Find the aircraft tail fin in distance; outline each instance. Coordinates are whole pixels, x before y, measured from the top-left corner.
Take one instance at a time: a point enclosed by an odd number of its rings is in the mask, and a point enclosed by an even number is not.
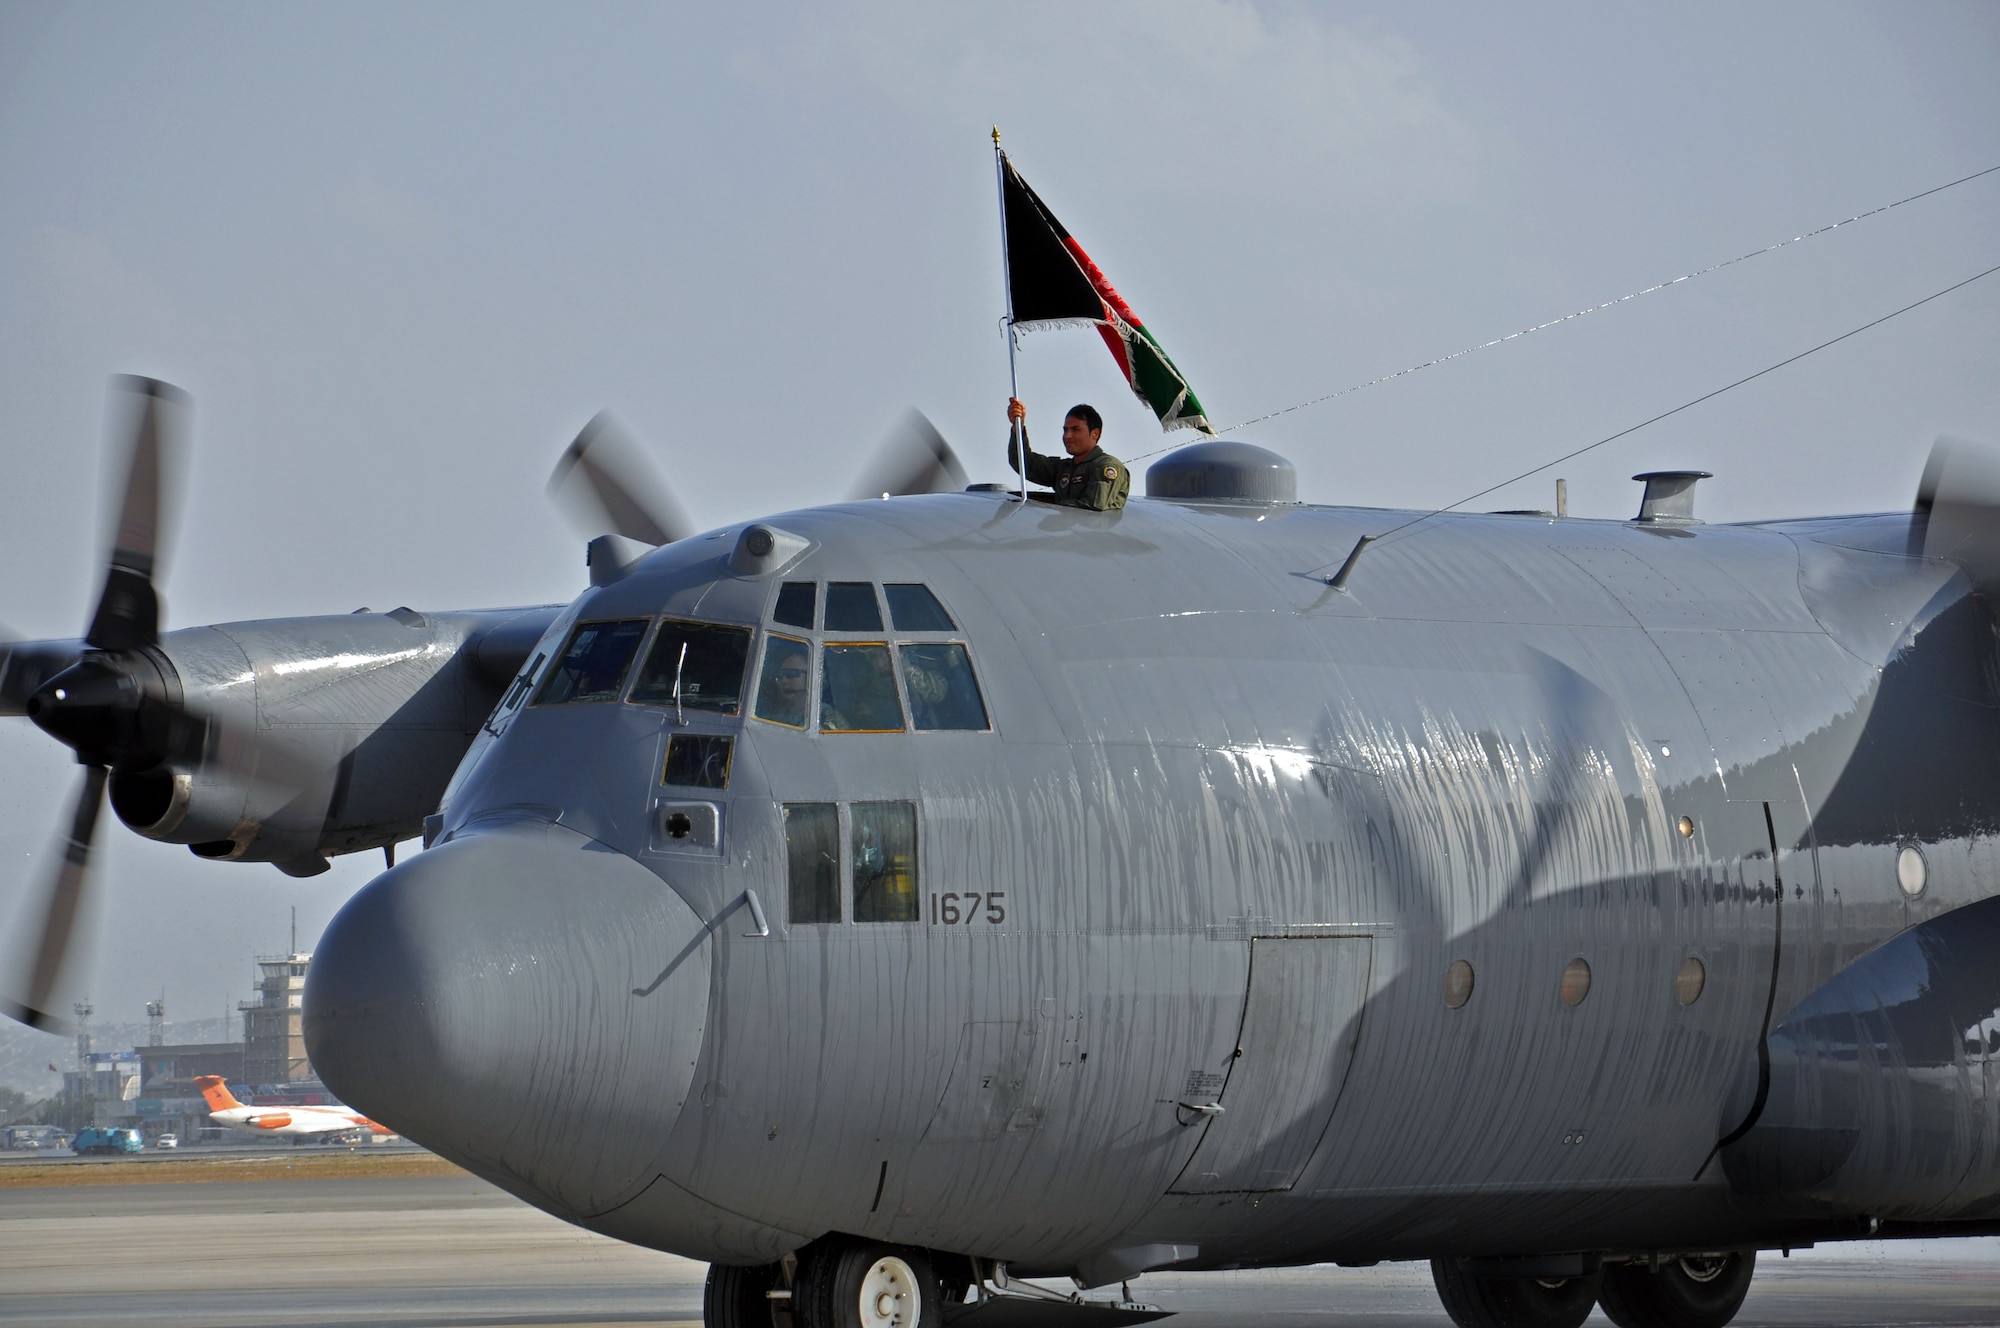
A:
[[[211,1075],[197,1076],[192,1082],[200,1090],[211,1112],[238,1108],[243,1105],[230,1092],[221,1076]]]

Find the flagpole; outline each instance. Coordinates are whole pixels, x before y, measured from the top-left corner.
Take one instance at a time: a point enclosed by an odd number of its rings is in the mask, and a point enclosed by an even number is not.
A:
[[[996,168],[996,183],[999,199],[1002,246],[1003,278],[1007,307],[1005,323],[1010,377],[1010,399],[1018,399],[1018,381],[1012,297],[1011,272],[1008,253],[1004,174],[1005,158],[1000,146],[1001,136],[996,124],[992,129]],[[1019,480],[1018,501],[1026,502],[1026,486],[1025,463],[1027,450],[1024,421],[1010,421],[1010,437],[1017,461]]]

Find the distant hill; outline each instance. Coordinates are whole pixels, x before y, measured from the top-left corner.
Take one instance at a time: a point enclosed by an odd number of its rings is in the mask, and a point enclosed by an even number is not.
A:
[[[0,1016],[0,1087],[13,1088],[36,1100],[52,1096],[61,1088],[60,1073],[51,1073],[47,1066],[53,1062],[61,1072],[76,1069],[76,1046],[74,1036],[39,1032]],[[148,1022],[131,1023],[93,1022],[93,1050],[98,1051],[128,1051],[146,1046],[150,1036]],[[168,1043],[197,1043],[223,1040],[224,1018],[218,1016],[205,1019],[169,1020],[164,1032]],[[231,1029],[240,1037],[240,1025],[230,1019]]]

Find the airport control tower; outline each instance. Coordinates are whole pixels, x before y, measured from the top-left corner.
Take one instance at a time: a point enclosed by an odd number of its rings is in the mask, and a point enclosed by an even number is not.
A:
[[[295,951],[284,955],[259,957],[256,961],[261,971],[259,1000],[240,1002],[237,1009],[243,1014],[245,1035],[243,1078],[250,1085],[281,1085],[312,1078],[303,1038],[302,1023],[303,992],[312,955]]]

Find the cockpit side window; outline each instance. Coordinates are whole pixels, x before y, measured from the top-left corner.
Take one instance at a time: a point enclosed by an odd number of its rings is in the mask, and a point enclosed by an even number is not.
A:
[[[817,582],[786,582],[781,585],[772,613],[772,621],[776,624],[795,627],[809,631],[814,628],[817,605]]]
[[[957,629],[948,613],[925,585],[912,583],[888,583],[883,586],[893,624],[897,631],[924,632],[951,632]]]
[[[990,726],[966,646],[959,643],[903,643],[898,648],[914,728],[921,730],[987,730]]]
[[[832,582],[828,584],[824,630],[828,632],[878,632],[882,630],[882,620],[873,584],[868,582]]]
[[[632,691],[631,700],[638,703],[676,705],[684,709],[731,715],[739,713],[751,634],[747,629],[669,619],[664,621]]]
[[[888,644],[879,642],[827,643],[822,650],[820,727],[822,732],[898,732],[906,728]]]
[[[573,631],[563,653],[552,666],[536,698],[536,705],[610,701],[617,700],[636,649],[650,624],[645,620],[581,623]]]
[[[808,642],[774,633],[767,635],[754,711],[758,719],[796,728],[805,727],[810,696],[810,650]]]

